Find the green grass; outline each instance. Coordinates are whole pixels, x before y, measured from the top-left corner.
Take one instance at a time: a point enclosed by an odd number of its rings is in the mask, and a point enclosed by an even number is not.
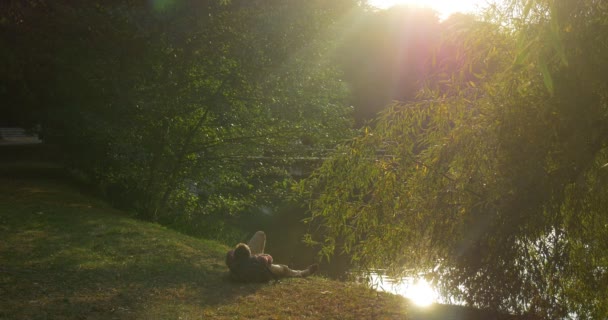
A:
[[[220,243],[193,238],[155,224],[135,220],[95,198],[82,194],[72,185],[50,178],[35,178],[27,177],[0,178],[0,319],[406,319],[406,300],[396,296],[375,292],[362,286],[315,277],[304,279],[285,279],[278,283],[262,284],[237,284],[228,280],[223,260],[228,247]]]

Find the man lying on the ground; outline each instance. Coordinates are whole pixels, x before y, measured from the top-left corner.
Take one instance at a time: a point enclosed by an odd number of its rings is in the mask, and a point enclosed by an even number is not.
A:
[[[248,244],[240,243],[232,250],[227,253],[226,260],[226,264],[229,268],[232,279],[242,282],[264,282],[289,277],[306,277],[315,273],[318,269],[318,265],[314,264],[303,270],[294,270],[285,265],[273,263],[273,258],[269,255],[264,253],[266,237],[264,232],[258,231],[250,240]]]

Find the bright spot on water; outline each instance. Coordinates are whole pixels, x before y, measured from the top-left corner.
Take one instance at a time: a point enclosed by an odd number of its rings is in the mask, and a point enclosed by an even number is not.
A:
[[[419,306],[424,307],[428,306],[437,301],[437,295],[431,286],[427,281],[423,279],[418,279],[415,283],[410,285],[405,288],[405,292],[404,296],[408,298],[415,304]]]
[[[401,295],[409,299],[413,303],[421,307],[425,307],[437,302],[439,298],[438,294],[432,286],[424,279],[419,279],[405,278],[400,282],[380,274],[376,273],[372,273],[370,276],[370,282],[375,285],[377,290],[391,293]]]

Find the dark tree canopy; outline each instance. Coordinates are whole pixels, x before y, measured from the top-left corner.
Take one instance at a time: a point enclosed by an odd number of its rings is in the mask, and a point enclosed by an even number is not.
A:
[[[140,1],[84,2],[42,1],[8,1],[2,3],[3,58],[2,96],[11,103],[4,112],[25,126],[41,125],[46,142],[60,145],[72,166],[85,174],[108,192],[131,203],[144,216],[155,219],[165,216],[240,212],[248,208],[269,204],[287,190],[282,182],[290,177],[288,170],[293,159],[311,156],[352,135],[351,109],[346,102],[348,92],[338,69],[328,62],[338,26],[338,21],[357,1]]]

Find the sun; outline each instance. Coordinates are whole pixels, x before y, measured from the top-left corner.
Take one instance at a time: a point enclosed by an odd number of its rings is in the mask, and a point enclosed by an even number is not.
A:
[[[488,0],[368,0],[368,3],[373,6],[382,9],[386,9],[398,5],[408,5],[431,8],[437,11],[442,18],[446,18],[450,15],[457,12],[466,13],[472,13],[478,10],[488,3]]]

